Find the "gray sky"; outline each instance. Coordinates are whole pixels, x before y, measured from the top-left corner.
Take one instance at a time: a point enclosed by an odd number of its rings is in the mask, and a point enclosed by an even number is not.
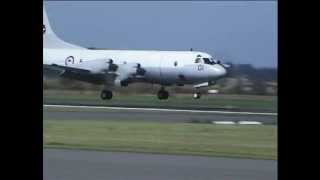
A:
[[[156,1],[152,2],[140,1],[125,2],[99,1],[95,2],[83,1],[53,1],[45,2],[45,4],[51,25],[58,36],[67,41],[73,43],[87,47],[94,47],[114,49],[165,50],[188,50],[192,47],[194,50],[205,51],[219,58],[236,63],[250,63],[257,67],[277,67],[277,2],[273,1],[257,2],[258,1],[228,2],[207,1],[201,2],[190,1],[180,2],[166,2]]]

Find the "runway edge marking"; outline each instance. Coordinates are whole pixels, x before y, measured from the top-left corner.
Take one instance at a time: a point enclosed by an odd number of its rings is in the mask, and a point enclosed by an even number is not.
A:
[[[263,125],[263,122],[255,121],[237,121],[239,122],[235,121],[212,121],[213,124],[217,124],[228,125],[237,125],[235,124],[242,125]]]
[[[120,110],[128,110],[147,111],[154,111],[173,112],[182,112],[201,113],[205,113],[224,114],[231,114],[250,115],[262,115],[273,116],[277,116],[277,113],[270,113],[252,112],[245,112],[227,111],[212,111],[196,110],[192,110],[174,109],[166,109],[148,108],[138,108],[120,107],[101,106],[84,106],[66,105],[42,105],[45,107],[67,108],[77,108],[96,109],[101,109]]]

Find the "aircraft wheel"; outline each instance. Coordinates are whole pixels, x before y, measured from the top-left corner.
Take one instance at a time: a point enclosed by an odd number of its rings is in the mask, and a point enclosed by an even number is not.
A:
[[[101,94],[100,96],[102,100],[108,100],[112,99],[113,95],[112,91],[107,90],[103,90],[102,89]]]
[[[169,95],[168,91],[162,90],[160,90],[157,95],[158,97],[159,98],[157,99],[164,100],[168,99]]]
[[[193,98],[196,99],[200,99],[201,95],[201,93],[197,92],[198,93],[194,93]]]

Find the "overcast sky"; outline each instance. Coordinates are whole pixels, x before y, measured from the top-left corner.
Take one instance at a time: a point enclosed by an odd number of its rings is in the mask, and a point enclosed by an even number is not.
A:
[[[63,39],[69,42],[88,47],[93,47],[115,49],[164,50],[187,50],[192,49],[207,52],[219,58],[236,63],[250,63],[257,67],[277,67],[277,2],[273,1],[257,2],[258,1],[218,2],[213,1],[195,2],[189,1],[181,2],[157,1],[151,2],[141,1],[123,2],[99,1],[95,2],[83,1],[52,1],[45,4],[51,25],[56,33]]]

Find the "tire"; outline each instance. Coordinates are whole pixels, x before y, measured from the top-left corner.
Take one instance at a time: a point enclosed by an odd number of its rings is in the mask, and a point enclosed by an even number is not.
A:
[[[168,91],[164,91],[163,94],[163,99],[166,100],[168,99],[169,95]]]
[[[160,90],[157,95],[158,97],[158,99],[163,100],[164,100],[168,99],[169,95],[168,91]]]
[[[102,100],[108,100],[112,99],[113,95],[112,91],[104,90],[103,91],[102,89],[101,94],[100,96]]]
[[[194,93],[193,98],[196,99],[200,99],[201,95],[200,93]]]

